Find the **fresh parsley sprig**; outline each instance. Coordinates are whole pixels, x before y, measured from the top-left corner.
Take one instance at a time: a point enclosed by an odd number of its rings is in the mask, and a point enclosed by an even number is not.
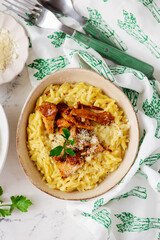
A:
[[[62,158],[65,158],[67,155],[68,154],[72,156],[76,156],[76,155],[72,149],[71,148],[67,148],[67,145],[74,145],[75,141],[75,139],[71,140],[69,140],[70,135],[70,131],[69,133],[68,129],[64,128],[62,129],[63,133],[64,134],[60,134],[64,137],[65,141],[64,146],[58,146],[54,148],[50,151],[50,155],[49,156],[51,157],[58,156],[62,155],[61,154],[63,150],[64,152],[62,156]]]
[[[16,208],[22,212],[26,212],[28,211],[28,207],[33,203],[31,201],[26,199],[26,197],[25,197],[21,195],[22,196],[11,196],[10,198],[12,203],[10,204],[3,204],[3,202],[4,201],[0,200],[1,205],[0,203],[0,217],[10,216],[14,209],[15,208]],[[3,190],[1,186],[0,187],[0,196],[4,195],[3,194]],[[5,208],[6,207],[8,208]]]

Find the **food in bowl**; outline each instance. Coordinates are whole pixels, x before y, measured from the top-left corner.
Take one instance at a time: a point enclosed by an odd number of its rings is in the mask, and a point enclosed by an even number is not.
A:
[[[123,160],[129,141],[129,134],[130,124],[124,112],[117,104],[115,100],[110,98],[103,93],[101,89],[82,82],[76,83],[64,83],[61,85],[49,85],[37,100],[34,111],[29,115],[27,129],[27,146],[30,158],[34,163],[41,174],[44,181],[46,181],[49,188],[69,192],[76,190],[81,191],[89,190],[95,188],[109,174],[117,169]],[[59,154],[52,156],[52,152],[59,147]],[[66,144],[66,140],[70,141],[68,145]],[[65,153],[64,151],[65,144]]]

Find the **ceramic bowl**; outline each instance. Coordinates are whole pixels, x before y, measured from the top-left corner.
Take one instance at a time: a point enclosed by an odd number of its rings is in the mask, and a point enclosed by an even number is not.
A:
[[[7,14],[0,12],[0,30],[3,29],[7,29],[13,37],[13,39],[16,45],[16,49],[17,57],[18,58],[14,59],[12,63],[8,65],[4,71],[0,71],[0,85],[3,84],[7,83],[11,81],[22,71],[24,67],[28,57],[28,53],[29,41],[25,31],[23,27],[11,16]]]
[[[1,104],[0,105],[0,174],[2,170],[7,156],[8,151],[9,139],[9,130],[7,118],[5,113]]]
[[[44,192],[58,198],[68,200],[77,200],[88,199],[96,197],[107,192],[108,191],[121,181],[130,169],[135,159],[138,150],[139,140],[139,128],[137,118],[134,110],[129,100],[123,92],[115,85],[100,75],[94,72],[84,69],[64,69],[51,74],[44,78],[44,79],[31,93],[26,101],[21,113],[18,124],[17,133],[17,151],[20,162],[23,169],[26,174],[32,183],[38,188]],[[97,187],[91,190],[81,192],[77,191],[69,192],[63,192],[59,190],[55,190],[48,188],[47,184],[43,181],[41,176],[37,169],[29,157],[26,144],[26,138],[27,140],[26,131],[27,123],[29,114],[33,111],[37,99],[43,92],[48,85],[53,84],[62,84],[66,82],[70,83],[83,82],[89,84],[102,89],[105,94],[112,98],[116,100],[118,104],[124,111],[129,120],[130,124],[130,141],[123,160],[118,169],[105,178]]]

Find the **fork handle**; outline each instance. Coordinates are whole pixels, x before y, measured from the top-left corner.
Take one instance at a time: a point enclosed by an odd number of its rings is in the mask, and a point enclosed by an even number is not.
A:
[[[104,33],[99,30],[93,25],[88,21],[83,27],[84,30],[98,40],[99,40],[112,46],[118,49],[119,49],[116,44],[109,39]]]
[[[112,60],[117,63],[124,66],[135,69],[142,72],[143,73],[149,78],[151,78],[153,74],[154,69],[153,66],[150,65],[138,59],[131,56],[112,46],[111,46],[108,44],[100,41],[88,36],[77,31],[74,31],[73,35],[71,36],[78,40],[82,42],[88,46],[92,48],[98,52],[103,56],[108,58],[108,59]]]

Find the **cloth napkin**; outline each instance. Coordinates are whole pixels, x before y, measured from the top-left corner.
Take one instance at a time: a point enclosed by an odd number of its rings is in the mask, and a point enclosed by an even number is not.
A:
[[[70,214],[82,230],[82,238],[84,227],[91,233],[91,239],[95,239],[102,240],[106,239],[115,240],[124,239],[130,240],[135,239],[156,240],[160,239],[160,156],[160,85],[158,79],[160,76],[160,2],[153,0],[111,0],[73,0],[76,10],[110,38],[121,50],[154,66],[154,77],[150,80],[142,73],[130,68],[123,66],[119,66],[108,60],[101,57],[97,52],[83,44],[74,40],[63,32],[59,32],[55,29],[51,30],[42,29],[31,24],[25,21],[23,23],[28,32],[30,42],[29,57],[27,64],[31,83],[34,86],[47,75],[54,71],[64,68],[75,68],[73,67],[87,68],[97,72],[106,77],[115,84],[120,87],[130,100],[136,112],[140,127],[140,142],[138,154],[133,166],[120,183],[107,193],[94,199],[80,202],[67,202],[67,208]],[[72,21],[70,18],[59,15],[59,19],[79,28],[79,25]],[[72,232],[73,238],[76,239],[76,233],[73,225]]]

